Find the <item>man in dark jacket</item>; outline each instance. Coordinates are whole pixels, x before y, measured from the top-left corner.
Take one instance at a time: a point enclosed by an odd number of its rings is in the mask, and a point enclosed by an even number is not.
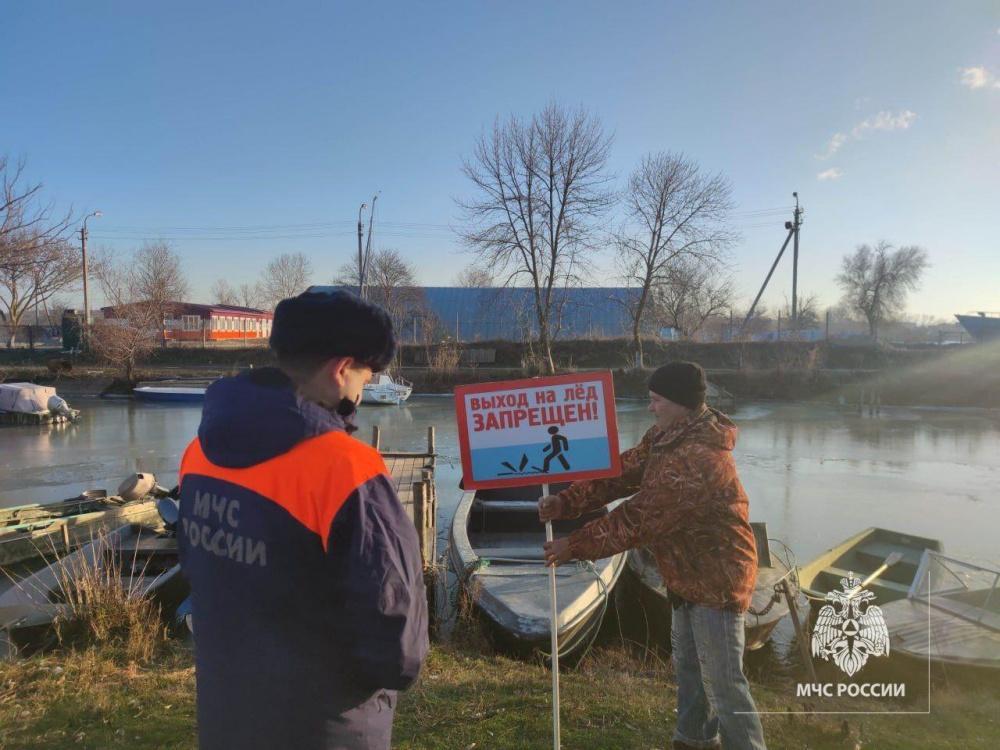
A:
[[[656,370],[649,381],[650,407],[656,421],[637,446],[621,454],[622,476],[576,483],[557,495],[540,500],[540,519],[574,518],[627,495],[633,496],[610,513],[563,538],[545,544],[548,563],[556,565],[574,558],[594,560],[646,545],[653,554],[673,605],[671,638],[678,697],[674,748],[716,748],[720,745],[727,750],[765,750],[762,727],[742,666],[744,643],[744,616],[754,589],[757,561],[754,537],[748,519],[748,498],[740,481],[732,453],[738,429],[728,417],[705,405],[706,382],[702,367],[690,362],[673,362]]]
[[[182,458],[179,540],[183,570],[191,583],[195,639],[199,737],[202,750],[257,749],[389,749],[397,693],[416,679],[428,649],[426,603],[417,533],[403,510],[379,452],[350,436],[352,415],[365,383],[391,360],[395,347],[391,323],[383,309],[343,292],[331,294],[308,293],[281,301],[276,310],[270,342],[280,367],[259,369],[215,382],[208,390],[198,435]]]

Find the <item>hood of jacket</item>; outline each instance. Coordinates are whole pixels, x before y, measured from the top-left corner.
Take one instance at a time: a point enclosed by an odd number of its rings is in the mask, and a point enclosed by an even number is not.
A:
[[[301,397],[290,379],[276,367],[242,371],[238,376],[218,379],[207,390],[198,435],[204,455],[215,465],[231,468],[246,468],[286,453],[302,441],[336,430],[351,432],[355,429],[350,417],[345,418]]]
[[[655,445],[664,447],[676,444],[682,441],[696,441],[717,449],[732,451],[735,445],[738,429],[734,422],[726,415],[716,409],[706,406],[704,410],[683,420],[665,431]]]

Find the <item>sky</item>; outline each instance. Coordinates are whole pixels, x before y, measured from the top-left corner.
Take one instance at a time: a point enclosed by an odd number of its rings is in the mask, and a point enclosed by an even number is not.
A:
[[[565,2],[342,3],[328,2],[51,2],[5,3],[0,29],[0,153],[27,160],[27,174],[57,207],[104,214],[89,222],[91,245],[125,252],[146,240],[167,239],[182,258],[195,301],[207,301],[214,280],[254,281],[271,257],[301,250],[313,261],[315,283],[328,283],[355,250],[358,207],[378,192],[374,245],[395,248],[416,265],[420,284],[449,285],[471,258],[455,234],[463,219],[455,201],[474,194],[460,164],[496,117],[529,116],[551,102],[590,109],[613,139],[608,169],[620,188],[645,153],[677,151],[731,180],[736,205],[733,222],[743,237],[731,254],[732,272],[743,306],[755,295],[783,239],[794,190],[805,208],[800,251],[799,294],[816,293],[822,306],[838,302],[835,280],[842,257],[863,242],[924,246],[932,264],[908,306],[911,313],[946,317],[970,310],[1000,310],[1000,6],[995,2]],[[791,257],[785,256],[763,301],[775,307],[791,295]],[[595,284],[613,284],[610,255],[604,254]],[[601,223],[610,229],[621,218],[611,213]]]

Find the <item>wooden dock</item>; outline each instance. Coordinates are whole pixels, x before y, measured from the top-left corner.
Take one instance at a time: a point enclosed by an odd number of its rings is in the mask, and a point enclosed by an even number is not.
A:
[[[373,428],[371,444],[380,451],[392,478],[398,495],[408,515],[413,521],[418,533],[424,567],[432,566],[436,559],[436,534],[437,498],[434,476],[436,451],[434,426],[429,427],[427,433],[427,452],[407,452],[382,450],[380,430],[376,424]]]

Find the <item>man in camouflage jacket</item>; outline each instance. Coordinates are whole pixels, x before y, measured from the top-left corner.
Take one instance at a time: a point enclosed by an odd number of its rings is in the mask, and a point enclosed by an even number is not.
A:
[[[540,500],[541,520],[572,519],[627,495],[634,496],[608,514],[565,537],[546,544],[547,562],[557,565],[572,559],[594,560],[646,545],[654,556],[673,605],[671,640],[678,688],[678,718],[674,738],[675,748],[713,748],[722,743],[726,750],[765,748],[762,729],[742,666],[744,639],[743,617],[753,593],[757,564],[754,536],[748,520],[748,498],[740,482],[732,453],[738,429],[727,416],[705,405],[705,375],[700,365],[676,361],[658,369],[650,380],[650,410],[657,420],[637,446],[622,453],[622,474],[615,478],[577,482],[557,495]]]

